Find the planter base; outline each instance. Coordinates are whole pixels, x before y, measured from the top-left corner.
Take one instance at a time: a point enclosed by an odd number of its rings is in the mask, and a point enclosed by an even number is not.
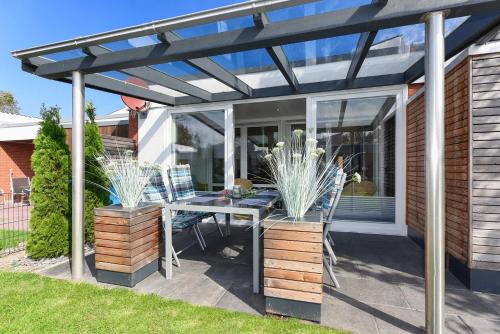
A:
[[[305,302],[279,298],[273,297],[266,297],[266,312],[279,315],[298,318],[306,320],[314,321],[319,323],[321,319],[321,304]]]
[[[155,260],[136,271],[132,273],[126,273],[106,270],[98,269],[96,271],[96,278],[98,282],[111,284],[124,286],[129,287],[134,287],[138,283],[146,278],[150,275],[159,270],[159,260]]]

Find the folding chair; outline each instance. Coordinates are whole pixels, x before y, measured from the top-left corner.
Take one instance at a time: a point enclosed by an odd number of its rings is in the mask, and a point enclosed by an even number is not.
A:
[[[168,203],[169,199],[167,190],[164,184],[162,174],[160,170],[158,170],[149,178],[147,185],[143,191],[141,198],[142,202],[159,202]],[[187,213],[178,213],[172,217],[172,232],[177,233],[181,232],[184,230],[192,230],[202,251],[207,247],[202,241],[201,231],[197,228],[197,224],[201,223],[202,219],[199,215],[185,212]],[[176,251],[172,245],[172,253],[177,266],[180,267],[180,262],[178,258],[178,255],[195,244],[196,244],[196,241],[191,243],[180,251]],[[165,209],[163,209],[163,217],[162,222],[164,232],[165,230]]]
[[[197,196],[194,189],[189,163],[185,165],[179,165],[169,168],[168,171],[169,183],[174,201],[181,200],[186,200]],[[216,227],[222,238],[225,237],[220,227],[215,213],[195,212],[195,214],[199,215],[201,219],[213,217]],[[206,248],[206,243],[201,232],[201,231],[197,225],[201,238],[204,243]]]
[[[333,265],[336,265],[337,259],[333,250],[334,243],[329,231],[330,231],[334,213],[340,199],[343,187],[346,180],[346,174],[344,173],[342,168],[339,168],[336,173],[332,189],[328,197],[324,199],[322,207],[323,211],[323,219],[324,223],[323,228],[323,246],[328,254],[328,260],[325,256],[323,259],[323,263],[329,274],[336,288],[339,288],[340,286],[336,277],[333,271]]]
[[[12,206],[14,204],[14,200],[16,195],[19,195],[21,199],[22,204],[27,196],[29,200],[29,196],[31,192],[31,181],[29,177],[19,177],[17,178],[13,177],[13,173],[11,168],[9,175],[10,175],[10,180],[11,202]]]

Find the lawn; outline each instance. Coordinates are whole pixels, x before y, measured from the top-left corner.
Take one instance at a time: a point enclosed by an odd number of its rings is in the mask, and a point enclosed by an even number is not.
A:
[[[196,306],[180,301],[170,300],[154,295],[142,295],[123,288],[109,289],[97,287],[86,283],[75,283],[43,277],[33,274],[0,272],[0,333],[193,333],[342,333],[315,325],[289,319],[285,320],[273,317],[261,317],[209,307]]]
[[[25,241],[27,240],[29,232],[25,231],[16,231],[12,230],[0,229],[0,250],[17,247],[20,242]]]

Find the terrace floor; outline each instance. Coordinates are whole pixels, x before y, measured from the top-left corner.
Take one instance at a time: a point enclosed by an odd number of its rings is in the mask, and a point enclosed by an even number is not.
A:
[[[336,251],[339,261],[336,272],[341,287],[337,289],[331,287],[329,279],[325,273],[325,291],[322,312],[322,325],[359,333],[422,333],[425,320],[424,309],[423,250],[406,237],[383,236],[348,233],[335,233]],[[253,295],[251,284],[251,231],[241,226],[232,226],[232,237],[226,241],[213,234],[206,237],[209,248],[204,255],[197,246],[180,255],[181,268],[174,267],[174,278],[167,282],[158,271],[132,289],[142,293],[154,293],[167,298],[180,299],[196,304],[207,305],[256,314],[264,314],[264,295]],[[446,304],[446,328],[448,333],[495,333],[500,327],[500,295],[469,292],[452,274],[447,273]],[[66,279],[70,278],[70,265],[66,263],[42,271],[43,275]],[[94,275],[94,256],[88,255],[85,281],[97,284]],[[182,244],[188,236],[175,235],[174,242]],[[211,223],[202,227],[207,231],[215,228]]]

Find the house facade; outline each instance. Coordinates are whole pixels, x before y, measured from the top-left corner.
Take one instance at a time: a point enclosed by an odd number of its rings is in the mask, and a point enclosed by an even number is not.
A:
[[[188,162],[192,169],[196,190],[218,190],[230,187],[237,178],[250,179],[255,187],[268,187],[262,158],[267,149],[272,148],[277,142],[289,139],[293,130],[302,128],[309,137],[314,137],[326,151],[326,158],[337,154],[337,160],[350,174],[359,173],[363,180],[361,184],[347,184],[335,215],[334,231],[386,234],[408,236],[423,246],[425,229],[424,154],[424,79],[409,85],[397,85],[309,94],[170,107],[153,104],[149,111],[138,115],[138,155],[141,160],[159,163],[165,167]],[[498,225],[499,168],[498,127],[495,121],[499,114],[500,56],[500,43],[494,34],[489,40],[471,46],[446,63],[446,246],[447,268],[468,287],[477,291],[500,292],[500,229]],[[333,70],[329,64],[309,65],[309,73]],[[377,46],[374,49],[394,48],[400,42],[396,38]],[[257,82],[263,74],[241,73],[240,78]],[[273,78],[273,70],[265,73],[266,78]],[[368,63],[376,60],[367,58]]]

